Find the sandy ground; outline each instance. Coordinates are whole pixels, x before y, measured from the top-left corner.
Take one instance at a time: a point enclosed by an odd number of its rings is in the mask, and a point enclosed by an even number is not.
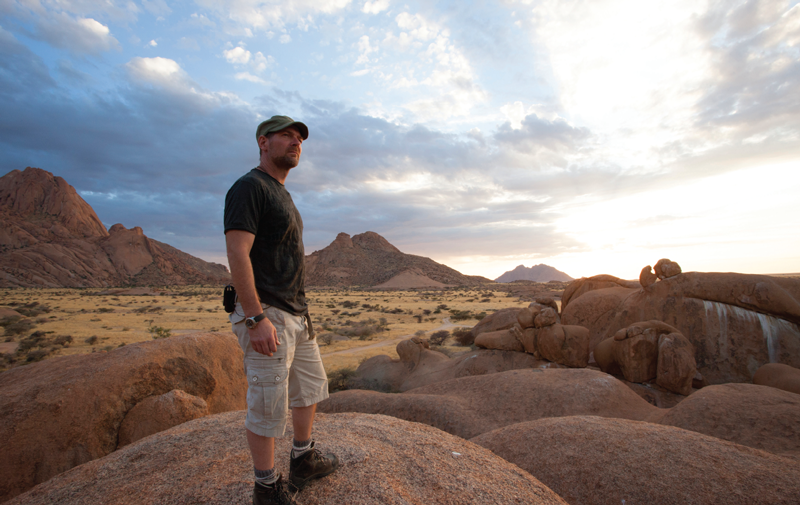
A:
[[[109,351],[124,345],[153,339],[158,329],[173,335],[204,331],[230,331],[230,324],[221,304],[222,286],[183,286],[169,287],[116,289],[0,289],[0,308],[24,313],[32,328],[19,334],[10,334],[7,327],[1,340],[0,355],[3,369],[27,362],[30,352],[44,350],[50,352],[44,359],[62,355]],[[503,286],[490,285],[483,288],[431,288],[404,290],[311,289],[307,292],[311,314],[317,334],[332,333],[346,334],[359,326],[384,328],[364,337],[353,336],[350,340],[320,346],[328,370],[346,366],[357,366],[359,362],[377,354],[387,354],[396,358],[395,347],[397,342],[421,330],[427,333],[440,329],[452,329],[450,321],[454,311],[468,311],[474,315],[512,306],[527,306],[528,302],[502,290]],[[42,347],[34,346],[22,353],[14,352],[19,343],[29,338],[38,331]],[[73,341],[65,346],[52,345],[53,339],[70,336]],[[477,324],[478,319],[472,318],[456,322],[467,327]]]

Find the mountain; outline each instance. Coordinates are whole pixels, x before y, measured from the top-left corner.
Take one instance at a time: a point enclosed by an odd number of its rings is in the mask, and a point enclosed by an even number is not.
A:
[[[351,237],[345,233],[339,233],[335,240],[325,248],[306,256],[306,286],[362,286],[392,288],[442,287],[448,285],[480,285],[491,280],[477,276],[467,276],[447,266],[437,263],[429,258],[403,253],[377,233],[367,232]]]
[[[24,171],[14,170],[0,178],[0,287],[101,287],[131,285],[142,286],[155,284],[174,285],[227,282],[230,276],[225,266],[201,260],[166,244],[147,238],[139,226],[128,230],[121,224],[116,224],[107,230],[93,210],[64,179],[44,170],[28,167]]]
[[[523,265],[519,265],[513,270],[506,272],[496,279],[495,282],[500,282],[505,283],[520,280],[526,280],[538,282],[561,281],[563,282],[575,280],[565,273],[545,264],[540,264],[528,268]]]

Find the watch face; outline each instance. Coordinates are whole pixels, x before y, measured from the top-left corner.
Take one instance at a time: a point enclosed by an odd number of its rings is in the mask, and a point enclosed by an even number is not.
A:
[[[246,318],[245,320],[245,324],[248,329],[252,329],[256,327],[257,326],[257,322],[252,318]]]

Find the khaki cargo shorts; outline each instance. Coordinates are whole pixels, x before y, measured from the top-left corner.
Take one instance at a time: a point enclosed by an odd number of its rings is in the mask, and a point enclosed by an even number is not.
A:
[[[316,339],[309,339],[306,317],[293,315],[274,307],[261,304],[267,317],[276,328],[279,345],[271,357],[254,351],[250,343],[249,333],[244,323],[245,316],[241,305],[237,302],[235,311],[228,318],[244,352],[244,369],[248,382],[246,428],[255,434],[266,437],[280,437],[284,435],[287,421],[288,407],[307,407],[328,398],[327,376],[324,369]]]

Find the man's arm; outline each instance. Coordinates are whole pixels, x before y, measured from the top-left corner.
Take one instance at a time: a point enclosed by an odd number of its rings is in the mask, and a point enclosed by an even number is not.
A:
[[[226,243],[227,253],[233,284],[236,290],[239,302],[242,306],[246,317],[255,317],[263,311],[255,286],[253,270],[249,255],[255,239],[255,235],[247,231],[241,230],[229,230],[226,234]],[[251,345],[256,352],[270,356],[277,350],[278,341],[276,329],[269,319],[262,319],[255,329],[249,330]]]

